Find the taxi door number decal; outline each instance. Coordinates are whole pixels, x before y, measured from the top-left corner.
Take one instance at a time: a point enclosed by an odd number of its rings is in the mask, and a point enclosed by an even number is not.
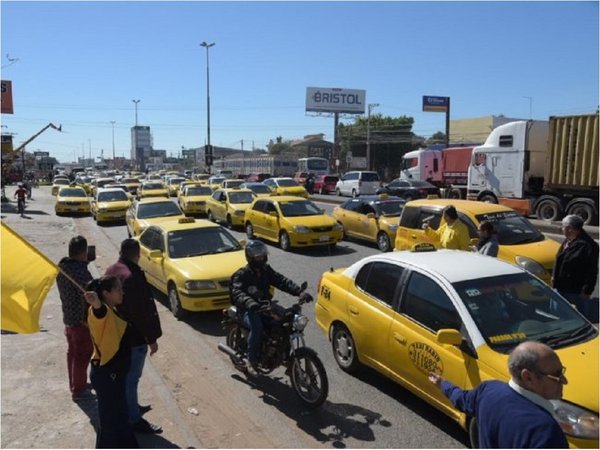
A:
[[[329,300],[330,300],[331,292],[329,288],[326,286],[324,285],[321,287],[320,294],[324,299]]]
[[[443,363],[438,353],[430,346],[424,343],[416,342],[409,345],[409,355],[410,359],[417,369],[418,369],[426,374],[433,372],[439,375],[443,375]]]

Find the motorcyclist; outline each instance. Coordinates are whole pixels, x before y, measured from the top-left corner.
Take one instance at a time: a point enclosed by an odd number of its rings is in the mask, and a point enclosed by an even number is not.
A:
[[[235,272],[232,276],[230,286],[230,293],[233,304],[237,307],[245,325],[250,330],[248,340],[248,357],[246,363],[247,373],[252,376],[257,376],[256,368],[265,326],[268,321],[258,310],[262,305],[270,302],[272,298],[270,290],[271,286],[295,296],[309,296],[309,293],[302,293],[303,289],[292,281],[276,271],[268,263],[268,250],[265,244],[256,240],[250,240],[245,247],[245,254],[248,265]]]
[[[25,204],[25,199],[28,193],[28,191],[24,188],[22,183],[19,183],[17,189],[14,194],[14,197],[16,197],[18,203],[22,201],[24,206]],[[23,216],[23,212],[21,212],[21,216]]]
[[[314,175],[311,173],[310,173],[307,178],[305,183],[305,187],[308,193],[311,195],[314,193]]]

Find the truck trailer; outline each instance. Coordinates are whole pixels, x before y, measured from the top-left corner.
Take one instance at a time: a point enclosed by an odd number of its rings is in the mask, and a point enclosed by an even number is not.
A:
[[[483,145],[474,147],[468,174],[468,199],[499,203],[511,207],[524,215],[536,215],[539,220],[558,221],[566,214],[579,214],[586,224],[598,224],[598,180],[599,156],[598,113],[593,114],[553,117],[546,121],[515,121],[498,127],[491,132]]]
[[[402,166],[400,174],[400,178],[404,180],[427,181],[440,188],[443,197],[450,198],[465,199],[467,192],[468,170],[470,165],[473,146],[469,147],[450,147],[439,150],[429,149],[422,149],[406,153],[402,158]]]

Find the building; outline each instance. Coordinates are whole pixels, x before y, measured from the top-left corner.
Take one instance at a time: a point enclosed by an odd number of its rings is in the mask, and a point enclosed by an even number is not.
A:
[[[152,155],[152,136],[149,126],[135,126],[131,128],[131,160],[136,162],[134,164],[143,169],[144,164]]]
[[[502,115],[498,116],[490,115],[484,117],[454,120],[450,120],[450,137],[449,142],[454,145],[467,144],[483,144],[491,131],[497,127],[506,123],[515,121],[528,120],[519,118],[509,118]]]
[[[301,139],[292,141],[290,145],[292,150],[302,156],[299,157],[322,157],[331,160],[333,155],[334,143],[329,141],[324,140],[324,134],[316,134],[314,135],[308,135]]]

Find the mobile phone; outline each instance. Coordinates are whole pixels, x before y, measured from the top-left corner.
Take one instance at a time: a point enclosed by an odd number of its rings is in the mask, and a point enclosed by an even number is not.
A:
[[[96,246],[94,245],[88,245],[87,252],[87,261],[90,262],[94,261],[96,258]]]

